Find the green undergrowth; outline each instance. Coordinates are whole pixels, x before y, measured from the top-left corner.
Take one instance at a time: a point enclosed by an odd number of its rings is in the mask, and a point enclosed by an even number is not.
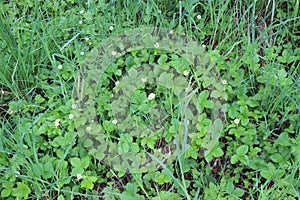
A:
[[[0,138],[0,198],[10,199],[188,199],[299,199],[300,181],[300,134],[300,70],[299,65],[300,51],[299,18],[299,0],[283,1],[239,1],[231,0],[197,1],[192,0],[184,1],[155,0],[147,1],[86,1],[79,3],[73,0],[61,1],[4,1],[0,9],[0,53],[0,109],[1,115]],[[77,82],[85,59],[106,39],[131,29],[155,26],[184,33],[205,49],[211,61],[216,66],[217,82],[223,92],[221,119],[223,128],[217,141],[209,146],[211,150],[208,154],[201,148],[206,141],[205,136],[211,131],[208,127],[212,124],[214,94],[209,89],[193,71],[192,65],[188,66],[182,55],[153,49],[132,51],[120,56],[108,69],[97,90],[98,96],[95,115],[101,120],[96,127],[109,136],[112,151],[125,151],[133,156],[130,162],[118,166],[105,161],[105,154],[98,151],[96,156],[89,151],[90,144],[82,140],[76,119],[76,102],[74,98],[74,86]],[[187,154],[177,155],[171,160],[167,161],[153,153],[157,147],[168,147],[171,138],[175,140],[179,128],[180,110],[175,93],[165,80],[171,80],[171,71],[155,74],[161,86],[145,84],[131,96],[131,115],[137,116],[135,126],[142,127],[155,122],[165,126],[149,137],[138,137],[133,130],[125,134],[118,132],[117,124],[111,123],[113,109],[108,106],[116,83],[139,67],[141,64],[173,66],[176,73],[194,82],[193,88],[200,97],[194,102],[199,112],[194,131],[190,136]],[[141,151],[156,164],[157,170],[137,172],[132,163],[136,157]],[[165,112],[151,114],[154,102],[164,108]],[[157,115],[168,112],[167,119],[157,121]],[[155,100],[151,101],[148,94],[156,92]],[[190,69],[188,76],[183,75],[184,71]]]

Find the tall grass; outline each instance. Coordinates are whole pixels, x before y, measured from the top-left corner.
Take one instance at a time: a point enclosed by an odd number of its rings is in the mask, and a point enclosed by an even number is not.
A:
[[[0,58],[0,62],[2,66],[0,69],[0,85],[2,91],[5,91],[4,94],[11,94],[13,98],[19,99],[23,97],[26,93],[33,89],[35,85],[34,75],[35,69],[35,61],[36,59],[34,55],[35,48],[32,44],[32,40],[35,33],[31,30],[23,30],[29,33],[29,38],[22,38],[22,30],[11,26],[13,22],[9,19],[5,19],[3,15],[0,15],[0,34],[1,40],[4,44],[1,50],[3,53]],[[28,46],[24,46],[21,44],[28,44]],[[20,41],[24,39],[28,41]]]

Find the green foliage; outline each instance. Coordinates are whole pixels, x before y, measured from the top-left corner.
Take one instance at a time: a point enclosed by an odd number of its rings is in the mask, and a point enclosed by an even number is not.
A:
[[[21,1],[11,0],[2,2],[0,21],[0,114],[0,198],[5,199],[100,199],[152,199],[156,200],[199,199],[299,199],[300,189],[299,173],[300,163],[300,116],[300,94],[299,1],[231,1],[227,0],[205,1],[188,0],[171,3],[167,0],[151,1],[116,1],[112,0],[90,1]],[[191,46],[193,54],[205,54],[198,63],[182,53],[184,44],[174,52],[167,49],[154,48],[150,37],[137,37],[134,44],[152,44],[150,49],[140,45],[128,49],[122,37],[112,42],[108,38],[118,38],[119,33],[137,28],[153,26],[184,33],[197,42]],[[92,98],[86,99],[85,115],[82,119],[78,118],[80,105],[72,98],[78,92],[74,88],[86,60],[99,56],[102,50],[97,47],[106,42],[111,42],[121,50],[117,52],[115,60],[108,60],[101,77],[96,77],[97,84],[86,88],[86,94],[93,94]],[[192,83],[193,98],[188,99],[193,106],[183,110],[179,105],[188,83]],[[211,71],[199,70],[199,63],[208,63],[209,59],[215,67]],[[127,118],[112,123],[116,116],[123,116],[129,113],[135,123],[128,123]],[[181,119],[184,110],[188,117],[190,130],[184,130],[188,122]],[[110,162],[106,162],[108,156],[120,155]],[[114,98],[121,92],[129,99]],[[186,152],[179,154],[176,148],[186,148]],[[93,60],[88,67],[92,68],[98,64]],[[94,78],[98,73],[91,72],[88,77]],[[156,94],[153,100],[148,99],[150,93]],[[87,134],[86,126],[88,122],[90,130]]]

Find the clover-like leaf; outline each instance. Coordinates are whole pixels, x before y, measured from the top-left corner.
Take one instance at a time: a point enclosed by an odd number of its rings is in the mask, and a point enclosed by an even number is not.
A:
[[[248,151],[249,147],[246,145],[241,145],[243,146],[238,147],[236,151],[237,155],[241,156],[245,155]]]
[[[99,178],[92,176],[87,176],[89,177],[84,177],[80,184],[81,187],[92,190],[94,188],[94,184],[97,180]]]
[[[12,193],[12,195],[18,198],[22,198],[27,199],[27,198],[31,191],[29,187],[26,183],[20,182],[17,183],[17,188],[13,188]]]

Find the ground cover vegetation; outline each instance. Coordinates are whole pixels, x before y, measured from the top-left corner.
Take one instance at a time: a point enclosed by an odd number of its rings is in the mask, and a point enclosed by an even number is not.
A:
[[[0,111],[1,115],[0,138],[0,186],[2,199],[150,199],[158,200],[188,199],[300,199],[300,68],[300,23],[299,0],[260,0],[252,1],[224,0],[178,1],[164,0],[134,1],[98,0],[77,1],[73,0],[59,1],[11,0],[2,2],[0,8]],[[187,153],[168,162],[156,154],[152,157],[159,169],[135,171],[132,163],[115,165],[103,162],[105,152],[90,153],[93,143],[78,131],[82,122],[76,120],[76,103],[74,99],[74,86],[85,62],[106,39],[129,30],[149,27],[158,27],[185,34],[199,44],[199,48],[203,48],[213,64],[218,75],[216,85],[222,89],[222,93],[212,93],[181,55],[154,48],[133,50],[119,56],[107,69],[96,91],[96,114],[100,120],[98,125],[91,125],[87,130],[101,129],[102,133],[112,136],[109,144],[112,152],[121,150],[133,155],[143,152],[155,152],[158,146],[162,147],[178,137],[179,111],[176,88],[173,92],[167,80],[172,80],[172,73],[163,67],[147,79],[156,78],[160,85],[147,84],[146,76],[138,76],[138,66],[145,62],[148,66],[171,66],[174,71],[189,80],[196,82],[192,89],[199,94],[194,102],[199,113],[195,131],[190,137]],[[132,93],[130,101],[130,114],[134,115],[138,126],[149,125],[163,112],[168,113],[168,118],[156,121],[163,122],[164,130],[157,129],[151,137],[138,137],[134,130],[125,134],[118,133],[119,121],[111,119],[113,110],[109,103],[116,85],[131,85],[130,79],[121,81],[126,74],[131,78],[143,78],[139,89]],[[210,129],[214,97],[222,98],[222,130],[216,143],[210,145],[210,153],[202,153],[201,148]],[[164,111],[150,115],[154,105],[160,105]],[[177,79],[177,90],[184,89],[181,79]],[[139,162],[146,158],[136,156]]]

